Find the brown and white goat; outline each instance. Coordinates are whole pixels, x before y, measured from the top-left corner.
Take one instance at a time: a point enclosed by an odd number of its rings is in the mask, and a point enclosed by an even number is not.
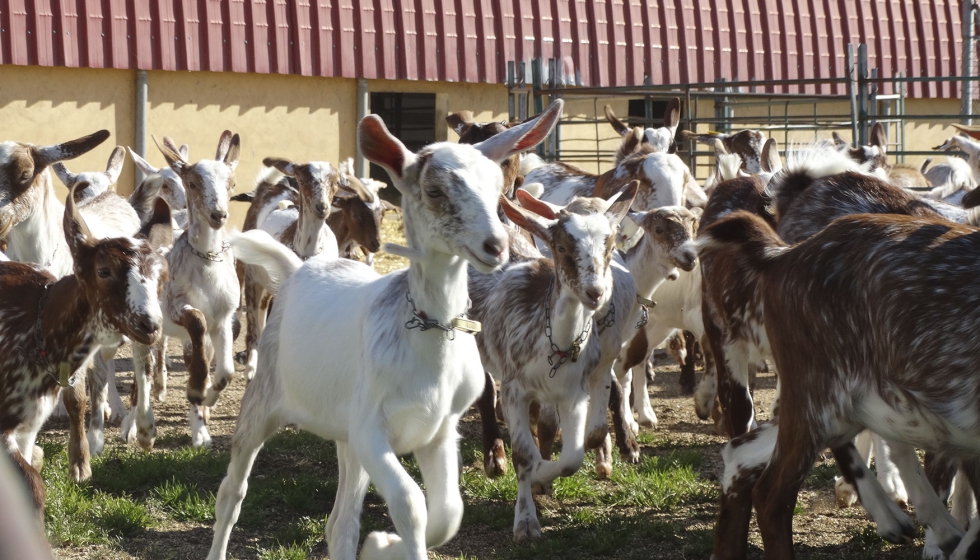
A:
[[[166,264],[148,241],[124,237],[98,239],[90,231],[74,202],[75,191],[86,186],[80,182],[70,189],[63,219],[64,233],[73,262],[74,274],[59,279],[34,264],[7,262],[0,264],[0,335],[0,430],[7,450],[27,476],[37,507],[44,508],[44,489],[39,474],[34,468],[36,435],[53,410],[62,386],[68,387],[74,398],[65,400],[70,409],[76,402],[84,409],[85,395],[84,375],[86,364],[98,349],[102,331],[118,332],[144,344],[151,344],[160,338],[162,324],[158,290],[167,273]],[[74,424],[69,447],[69,456],[86,455],[85,433],[80,424]]]
[[[333,231],[337,238],[339,253],[342,258],[359,259],[358,252],[363,253],[364,261],[369,266],[373,266],[373,255],[381,249],[381,225],[386,214],[391,211],[400,213],[402,209],[380,198],[380,189],[385,188],[388,184],[368,178],[363,178],[359,180],[363,188],[355,195],[342,190],[334,199],[333,205],[334,209],[327,218],[327,224]]]
[[[84,172],[76,174],[71,172],[62,162],[57,162],[52,165],[52,169],[65,186],[70,190],[76,183],[84,182],[88,185],[83,189],[76,191],[77,202],[85,199],[92,198],[104,192],[113,191],[121,173],[125,157],[125,151],[123,147],[117,146],[113,150],[109,158],[104,172]]]
[[[165,200],[170,208],[175,226],[183,231],[187,226],[187,206],[186,191],[180,177],[168,166],[161,168],[157,168],[150,164],[131,149],[128,150],[135,164],[143,172],[144,178],[129,197],[129,202],[135,209],[143,224],[148,222],[153,213],[155,201],[159,196]],[[178,148],[174,148],[174,142],[168,137],[163,137],[164,144],[181,155],[186,161],[190,150],[185,143]]]
[[[750,129],[745,129],[735,133],[709,132],[701,134],[687,130],[681,132],[681,139],[692,141],[711,146],[715,151],[716,157],[725,154],[737,155],[741,160],[741,169],[750,174],[755,175],[763,171],[762,163],[764,158],[763,151],[767,138],[761,131]]]
[[[215,158],[191,164],[170,147],[158,144],[170,168],[179,175],[187,193],[188,205],[188,226],[167,255],[171,277],[163,287],[164,335],[183,340],[185,362],[189,375],[187,390],[193,446],[210,445],[210,438],[206,425],[208,412],[206,408],[214,405],[235,372],[232,353],[233,317],[240,300],[240,291],[234,262],[223,230],[228,218],[228,194],[235,186],[234,174],[240,151],[240,137],[226,130],[221,136]],[[215,384],[210,383],[209,352],[212,348],[215,362]]]
[[[912,166],[904,164],[890,164],[887,159],[887,133],[885,128],[881,123],[877,123],[872,127],[869,140],[870,144],[865,146],[852,147],[847,143],[835,132],[833,136],[834,143],[838,150],[845,154],[858,163],[870,165],[870,171],[874,172],[890,183],[901,188],[912,189],[925,189],[930,187],[930,183],[920,170]]]
[[[980,250],[980,232],[975,228],[933,219],[896,215],[859,215],[840,218],[803,242],[789,248],[760,217],[739,212],[709,227],[703,234],[702,254],[723,253],[737,260],[736,274],[753,278],[760,286],[766,332],[781,379],[779,424],[765,424],[728,444],[723,453],[725,472],[714,559],[745,557],[749,513],[754,504],[767,558],[793,558],[792,517],[799,490],[819,451],[830,446],[850,483],[856,483],[863,503],[878,523],[878,533],[893,543],[911,538],[912,524],[873,480],[850,440],[866,428],[892,441],[892,458],[898,467],[920,519],[936,532],[940,547],[954,558],[975,557],[976,528],[960,543],[963,532],[935,494],[921,470],[914,446],[954,459],[973,459],[980,453],[978,388],[975,366],[977,319],[961,312],[980,290],[976,256]]]
[[[680,118],[680,98],[672,98],[666,105],[662,127],[641,129],[641,143],[653,146],[659,151],[665,153],[673,153],[674,141]],[[604,111],[607,120],[617,133],[624,137],[632,134],[634,129],[628,126],[617,117],[610,106],[606,104]]]
[[[37,263],[58,278],[73,273],[73,261],[63,228],[64,205],[56,198],[49,168],[55,162],[77,157],[93,149],[108,138],[109,132],[103,130],[82,138],[51,146],[38,146],[15,142],[0,142],[0,165],[5,170],[0,176],[0,238],[6,238],[8,255],[12,261]],[[101,453],[104,441],[103,426],[106,415],[122,418],[126,410],[115,388],[112,355],[123,340],[122,334],[101,330],[99,344],[102,350],[96,358],[92,375],[92,412],[88,437],[91,454]],[[79,210],[96,237],[116,237],[134,235],[140,228],[138,217],[125,200],[110,192],[104,192],[79,204]],[[74,425],[84,423],[83,412],[76,402],[71,404],[69,418],[73,426],[71,434],[84,433],[83,429]],[[72,475],[87,478],[90,469],[86,455],[82,463],[71,463]],[[72,393],[65,393],[65,397],[72,398]]]
[[[484,323],[484,331],[477,341],[485,370],[501,375],[504,417],[508,422],[518,483],[518,493],[514,524],[514,539],[519,543],[542,536],[532,497],[532,485],[549,486],[558,476],[569,476],[579,469],[585,457],[587,420],[593,407],[601,411],[603,432],[590,446],[599,447],[608,430],[605,415],[609,397],[589,399],[593,382],[609,388],[606,376],[594,375],[601,358],[601,343],[593,331],[598,329],[594,315],[613,294],[610,266],[615,240],[615,230],[632,203],[637,187],[632,183],[625,193],[611,203],[598,198],[584,201],[597,209],[586,216],[565,211],[555,213],[543,203],[535,207],[543,216],[516,206],[504,197],[499,200],[510,220],[546,243],[556,259],[542,258],[514,265],[497,274],[471,274],[470,287],[473,317]],[[559,461],[544,461],[531,433],[529,414],[532,402],[557,408],[564,443]]]
[[[509,124],[505,122],[475,122],[472,111],[460,111],[449,114],[445,119],[447,123],[456,133],[459,137],[459,144],[477,144],[510,128]],[[513,199],[515,195],[514,191],[524,181],[520,178],[520,154],[515,154],[500,164],[504,177],[504,194],[509,198]]]
[[[268,168],[260,177],[259,183],[254,190],[255,198],[246,215],[246,232],[252,225],[267,232],[275,239],[290,248],[303,260],[315,257],[334,259],[339,257],[338,240],[332,229],[327,226],[326,221],[338,190],[344,189],[361,198],[367,198],[368,194],[357,179],[345,176],[327,162],[313,162],[300,164],[281,158],[267,158],[262,161]],[[264,327],[272,297],[269,287],[272,281],[261,267],[245,266],[244,284],[247,324],[245,377],[249,382],[253,378],[258,358],[258,342]],[[295,201],[295,206],[278,204],[284,200]]]

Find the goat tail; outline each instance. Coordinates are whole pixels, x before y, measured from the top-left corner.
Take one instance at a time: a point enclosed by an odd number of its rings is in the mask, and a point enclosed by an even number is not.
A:
[[[268,287],[273,294],[277,293],[285,281],[302,266],[303,262],[294,252],[274,239],[266,231],[256,229],[243,232],[230,232],[229,241],[236,258],[250,265],[258,266],[264,269],[270,277],[272,285]]]
[[[230,201],[243,202],[252,202],[255,195],[255,191],[247,193],[241,193],[230,197]]]
[[[733,256],[743,257],[751,267],[759,271],[768,267],[776,257],[788,247],[765,220],[755,214],[745,211],[737,211],[712,224],[699,233],[695,244],[700,258],[717,253],[725,252]]]

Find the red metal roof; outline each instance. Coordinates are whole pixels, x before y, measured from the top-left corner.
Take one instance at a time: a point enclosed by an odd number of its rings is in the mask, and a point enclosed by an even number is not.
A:
[[[0,0],[0,64],[105,68],[280,73],[323,76],[504,83],[507,61],[559,58],[568,74],[587,86],[641,86],[648,75],[654,84],[712,82],[718,80],[775,80],[842,76],[848,43],[867,42],[870,65],[886,78],[902,71],[911,76],[958,76],[961,43],[960,3],[950,0],[79,0]],[[953,97],[959,92],[956,84],[914,86],[912,96]],[[844,93],[843,86],[808,86],[808,91]]]

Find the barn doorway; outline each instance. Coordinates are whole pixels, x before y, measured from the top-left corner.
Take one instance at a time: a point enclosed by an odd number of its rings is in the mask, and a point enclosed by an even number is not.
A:
[[[389,131],[397,138],[401,140],[409,150],[416,152],[423,147],[436,141],[436,94],[376,92],[370,94],[370,105],[371,113],[378,115],[384,122]],[[385,169],[371,162],[369,173],[370,178],[393,185]],[[381,190],[383,197],[397,203],[400,196],[395,188]]]

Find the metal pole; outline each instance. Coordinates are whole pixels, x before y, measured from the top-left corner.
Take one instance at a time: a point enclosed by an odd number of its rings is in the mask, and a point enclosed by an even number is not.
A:
[[[869,129],[868,122],[868,89],[867,85],[868,71],[867,45],[863,43],[858,45],[857,74],[858,98],[858,128],[859,136],[853,140],[855,146],[868,144]]]
[[[361,78],[357,80],[356,105],[356,124],[369,114],[370,106],[368,83],[366,79]],[[367,177],[369,173],[367,161],[356,142],[355,163],[355,174],[359,177]]]
[[[146,158],[147,117],[148,101],[148,77],[146,71],[142,70],[138,70],[136,76],[135,139],[135,150],[140,157]],[[137,165],[135,168],[135,180],[134,187],[141,183],[145,177]]]
[[[846,65],[848,76],[847,88],[850,101],[852,132],[852,140],[857,138],[858,134],[857,93],[857,87],[855,81],[856,74],[855,73],[854,47],[853,43],[848,43]]]
[[[541,59],[535,57],[532,61],[532,69],[533,106],[534,114],[537,115],[543,112],[543,99],[539,92],[542,86],[543,72],[543,67]],[[545,146],[540,142],[536,148],[537,155],[543,159],[546,158]]]
[[[961,75],[968,78],[972,75],[974,67],[974,5],[972,0],[963,0],[962,5],[963,47],[962,58],[962,68]],[[972,81],[964,80],[961,84],[961,111],[964,116],[963,123],[968,125],[972,123],[972,119],[968,116],[972,114]]]
[[[515,86],[515,61],[507,61],[507,74],[508,96],[509,121],[513,122],[513,121],[517,120],[515,98],[513,90]]]

